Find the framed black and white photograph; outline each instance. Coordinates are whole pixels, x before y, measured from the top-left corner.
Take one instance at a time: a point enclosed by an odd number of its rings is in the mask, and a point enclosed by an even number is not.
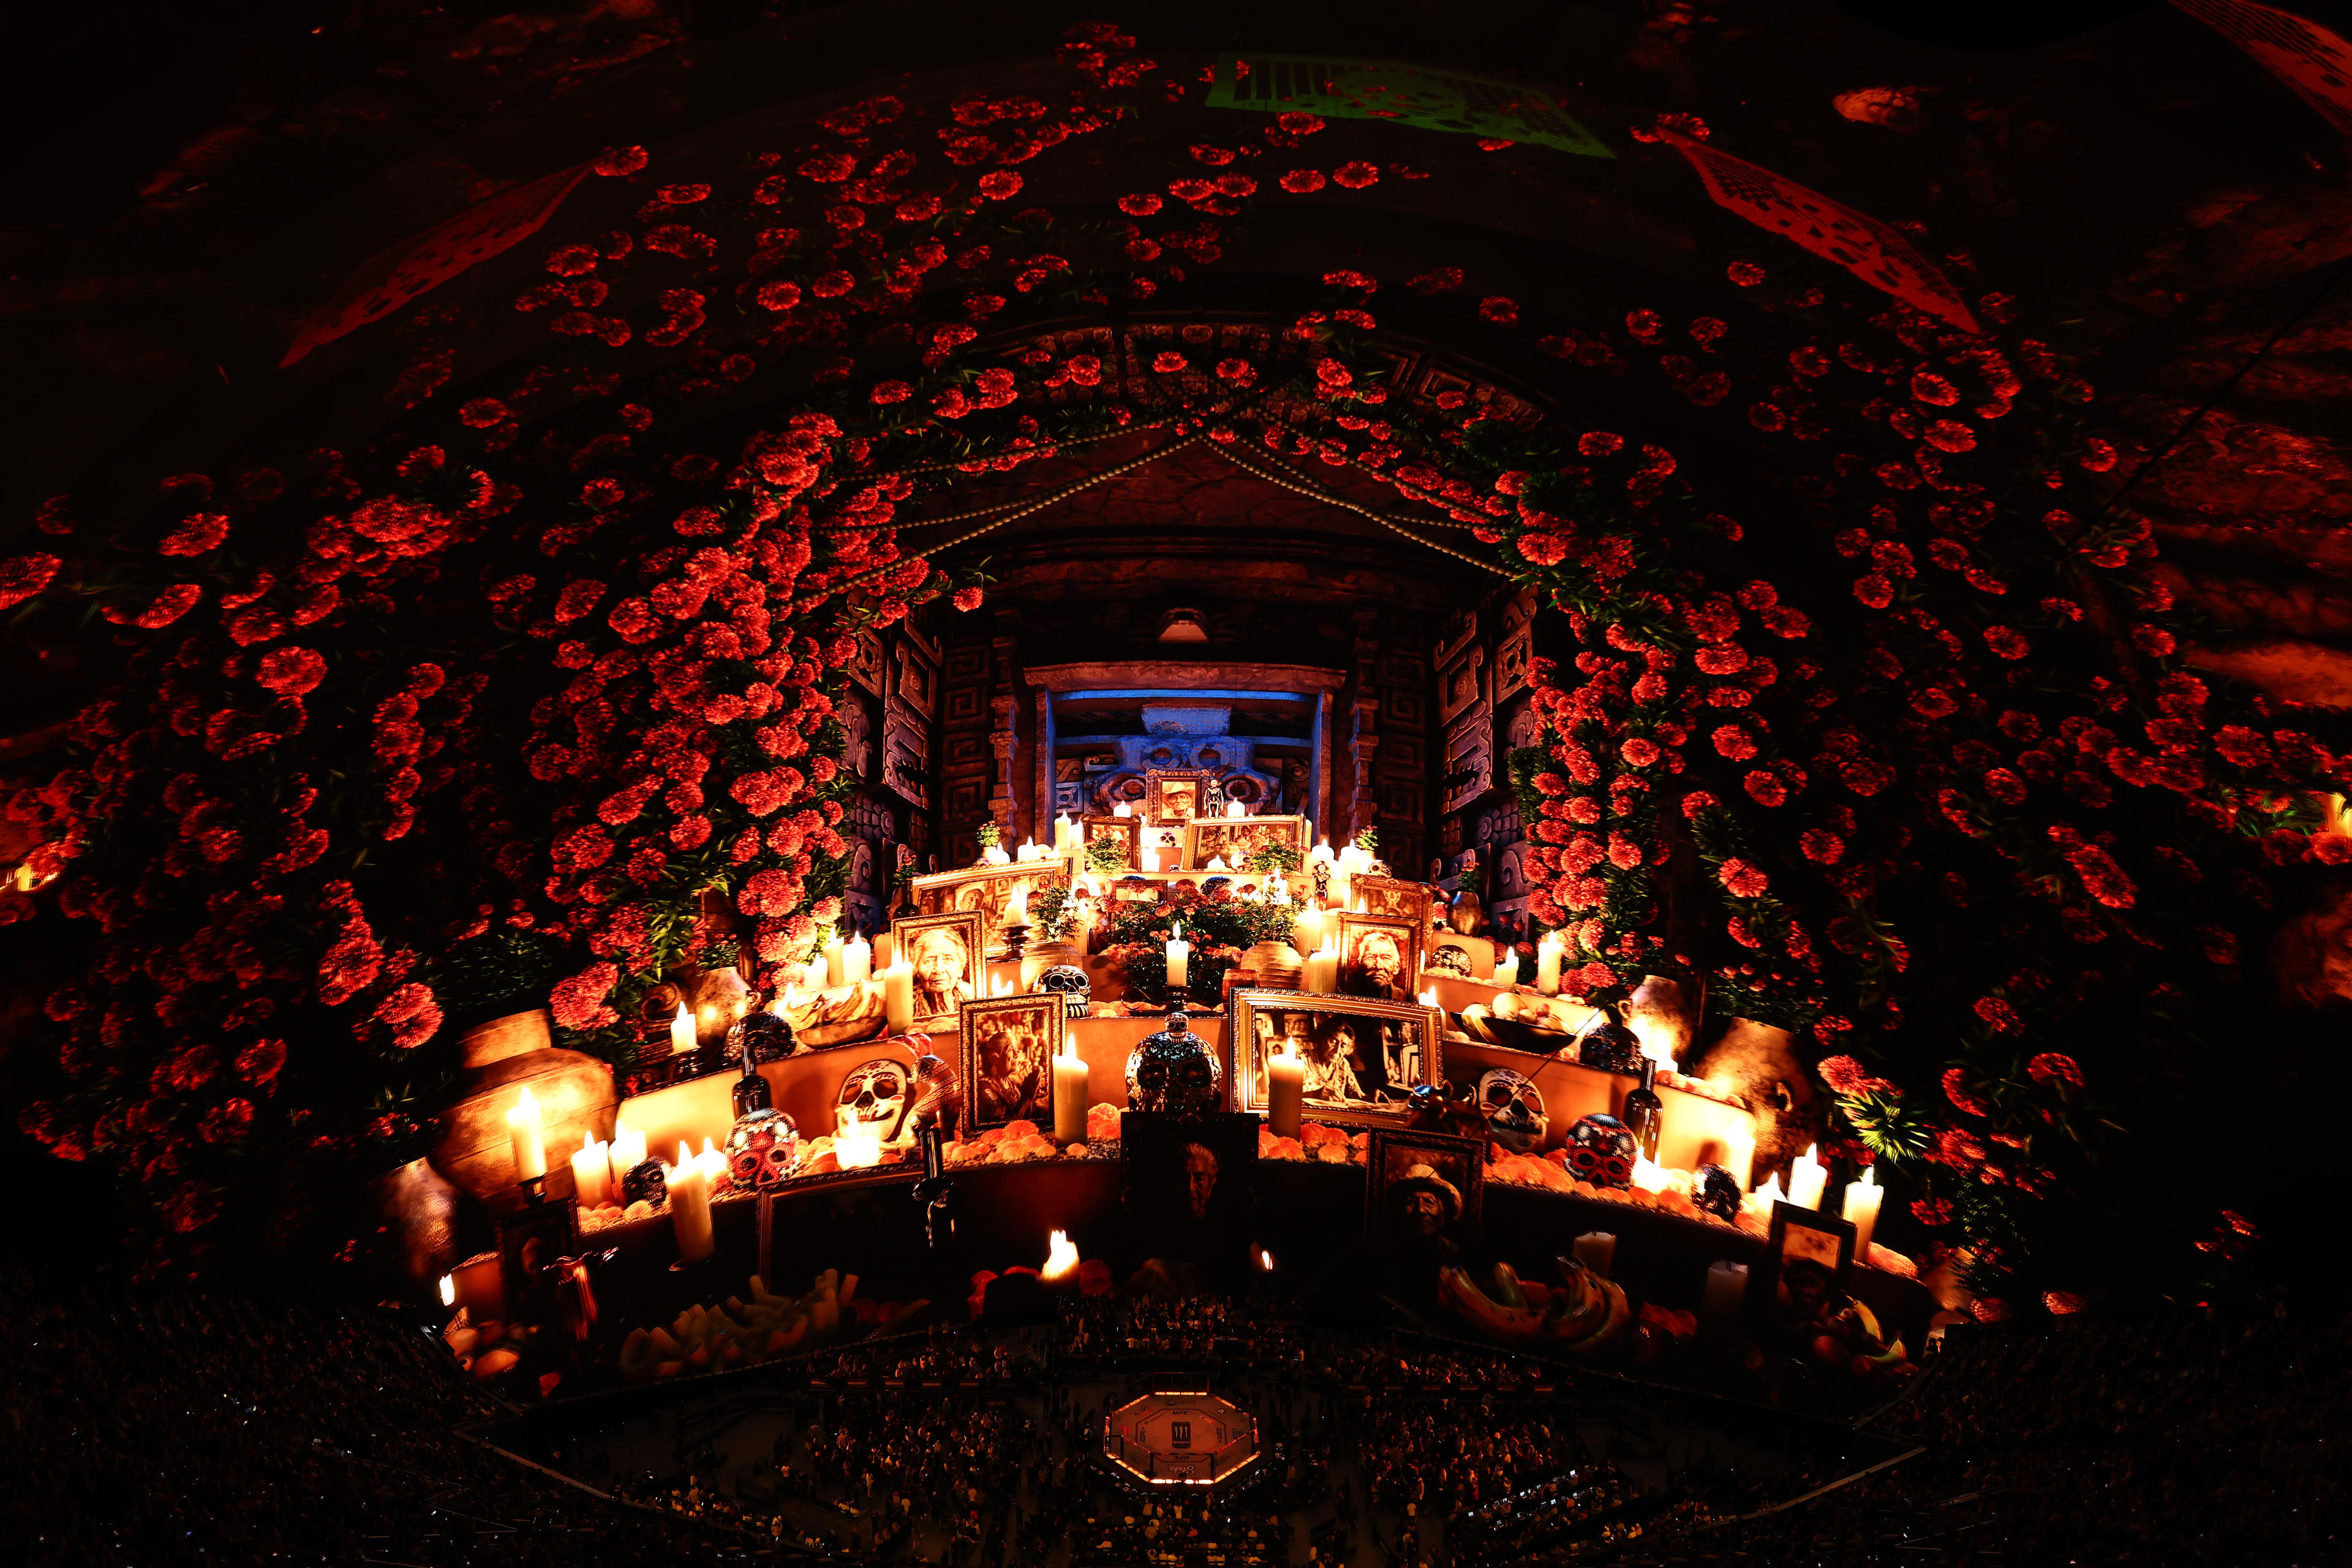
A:
[[[1367,1141],[1366,1241],[1379,1252],[1423,1248],[1441,1238],[1460,1247],[1475,1239],[1482,1219],[1485,1145],[1482,1140],[1404,1129],[1375,1128]]]
[[[1234,1111],[1193,1116],[1129,1111],[1123,1119],[1119,1150],[1123,1170],[1123,1201],[1135,1231],[1131,1247],[1147,1256],[1216,1270],[1242,1268],[1252,1237],[1260,1119]]]
[[[1266,1064],[1269,1058],[1295,1055],[1306,1064],[1304,1102],[1308,1115],[1328,1120],[1402,1120],[1410,1114],[1409,1095],[1414,1088],[1438,1081],[1442,1068],[1442,1014],[1424,1005],[1290,991],[1243,989],[1234,992],[1228,1009],[1228,1051],[1238,1108],[1261,1112],[1268,1108]]]
[[[1002,956],[1007,948],[1005,933],[1017,910],[1034,907],[1049,888],[1068,886],[1070,872],[1066,858],[1046,861],[1016,862],[917,876],[912,889],[919,914],[933,914],[969,910],[982,917],[982,943],[990,956]]]
[[[1402,1004],[1417,1002],[1427,925],[1426,910],[1403,915],[1343,911],[1332,915],[1330,922],[1339,958],[1338,991],[1342,994]]]
[[[957,1028],[957,1016],[962,1005],[985,994],[985,966],[982,916],[973,910],[901,917],[892,921],[893,948],[913,969],[913,1026],[919,1032],[942,1032]]]
[[[1212,859],[1221,859],[1227,869],[1238,872],[1244,868],[1251,855],[1261,847],[1275,847],[1293,850],[1303,866],[1308,848],[1308,819],[1300,816],[1261,816],[1194,818],[1188,826],[1186,854],[1187,868],[1196,872],[1209,871]]]
[[[1156,823],[1188,822],[1199,814],[1213,775],[1205,770],[1147,770],[1144,816]]]
[[[1028,993],[968,1001],[960,1008],[966,1132],[972,1133],[1025,1120],[1049,1131],[1053,1121],[1051,1061],[1062,1047],[1067,1008],[1060,994]]]
[[[1784,1201],[1775,1202],[1768,1234],[1764,1270],[1769,1276],[1767,1290],[1750,1289],[1748,1299],[1771,1300],[1778,1314],[1801,1321],[1811,1320],[1826,1298],[1846,1291],[1857,1233],[1853,1223]]]

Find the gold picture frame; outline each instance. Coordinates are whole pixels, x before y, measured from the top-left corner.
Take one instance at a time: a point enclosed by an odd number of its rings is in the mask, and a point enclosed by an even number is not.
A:
[[[1303,816],[1267,816],[1239,817],[1195,817],[1186,825],[1185,858],[1187,867],[1194,872],[1206,871],[1212,858],[1223,858],[1229,871],[1244,871],[1247,858],[1258,844],[1276,842],[1297,853],[1303,867],[1308,849],[1308,820]]]
[[[917,876],[912,886],[919,913],[927,915],[969,910],[978,913],[983,921],[982,941],[990,956],[1001,956],[1004,951],[1007,915],[1015,892],[1025,888],[1031,908],[1049,887],[1069,885],[1070,872],[1066,858],[980,867]]]
[[[961,1005],[986,994],[986,973],[982,916],[973,910],[896,918],[892,922],[893,952],[904,957],[915,969],[913,1028],[919,1032],[941,1032],[957,1027]],[[944,963],[950,946],[960,952],[960,965],[951,973]]]
[[[1339,994],[1401,1003],[1417,1001],[1427,929],[1427,919],[1339,910],[1331,917],[1331,929],[1339,957]]]
[[[1291,1037],[1302,1041],[1301,1054],[1309,1060],[1306,1113],[1310,1120],[1401,1123],[1410,1119],[1412,1089],[1443,1081],[1443,1028],[1441,1010],[1420,1005],[1291,991],[1243,989],[1233,992],[1228,1005],[1226,1054],[1237,1109],[1263,1113],[1268,1107],[1264,1058]],[[1376,1061],[1364,1033],[1369,1025],[1380,1044]]]
[[[965,1100],[964,1130],[968,1135],[1024,1119],[1049,1131],[1053,1123],[1053,1060],[1062,1048],[1067,1011],[1064,997],[1055,993],[1026,993],[966,1001],[960,1011],[962,1082]]]
[[[1147,770],[1143,816],[1155,822],[1188,822],[1198,815],[1200,803],[1214,775],[1207,770]]]
[[[1144,822],[1137,816],[1110,814],[1088,814],[1080,818],[1082,842],[1089,847],[1097,838],[1118,838],[1124,840],[1125,853],[1123,868],[1131,871],[1139,869]],[[1087,863],[1085,857],[1081,857],[1082,868]]]
[[[1363,913],[1402,919],[1419,919],[1425,929],[1431,924],[1432,889],[1429,884],[1399,879],[1361,876],[1352,879],[1350,888],[1364,906]]]

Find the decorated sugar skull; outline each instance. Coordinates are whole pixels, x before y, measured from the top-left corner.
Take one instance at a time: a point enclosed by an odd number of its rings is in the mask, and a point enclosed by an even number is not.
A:
[[[1622,1025],[1605,1021],[1597,1024],[1583,1034],[1578,1042],[1579,1058],[1583,1065],[1605,1071],[1639,1074],[1643,1051],[1637,1037]]]
[[[738,1119],[729,1135],[726,1147],[730,1180],[737,1190],[758,1190],[772,1187],[789,1178],[799,1166],[800,1142],[795,1123],[788,1114],[770,1109],[753,1110]]]
[[[1730,1170],[1719,1164],[1706,1163],[1698,1166],[1694,1174],[1691,1195],[1695,1207],[1727,1223],[1735,1223],[1742,1203],[1743,1191],[1738,1179]]]
[[[1602,1188],[1629,1188],[1638,1149],[1632,1132],[1616,1117],[1596,1112],[1580,1119],[1568,1131],[1566,1148],[1569,1170],[1580,1180]]]
[[[1424,965],[1425,970],[1450,973],[1467,979],[1472,977],[1472,966],[1467,952],[1458,944],[1446,943],[1436,946],[1429,956]]]
[[[1037,986],[1040,991],[1061,994],[1064,998],[1067,1016],[1074,1018],[1086,1016],[1089,997],[1090,983],[1085,970],[1072,965],[1057,965],[1045,970],[1037,977]]]
[[[1498,1067],[1483,1073],[1478,1084],[1479,1103],[1491,1141],[1507,1151],[1523,1154],[1536,1153],[1544,1144],[1549,1121],[1541,1093],[1530,1079],[1514,1068]]]
[[[836,1098],[835,1133],[853,1131],[868,1131],[886,1141],[895,1135],[901,1121],[908,1089],[908,1068],[895,1058],[871,1058],[854,1067],[845,1077]]]
[[[1217,1110],[1221,1075],[1218,1061],[1200,1035],[1181,1027],[1162,1031],[1146,1038],[1130,1056],[1127,1068],[1129,1107],[1138,1110],[1200,1114]]]

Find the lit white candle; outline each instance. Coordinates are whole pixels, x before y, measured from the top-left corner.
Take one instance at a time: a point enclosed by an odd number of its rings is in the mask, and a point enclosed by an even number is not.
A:
[[[1237,819],[1244,817],[1246,813],[1243,804],[1237,800],[1229,800],[1225,805],[1224,816],[1229,819]]]
[[[1211,874],[1223,874],[1231,870],[1221,856],[1213,856],[1207,869]]]
[[[1574,1240],[1573,1248],[1576,1258],[1595,1273],[1604,1278],[1609,1277],[1613,1260],[1613,1252],[1617,1237],[1612,1233],[1592,1232],[1578,1236]]]
[[[983,863],[992,866],[1000,866],[1012,863],[1012,858],[1000,842],[986,848],[982,858]]]
[[[1719,1260],[1710,1265],[1706,1275],[1701,1317],[1709,1327],[1717,1327],[1732,1320],[1737,1314],[1746,1291],[1749,1270],[1748,1265],[1727,1260]]]
[[[824,985],[827,988],[837,988],[846,984],[844,966],[845,942],[840,935],[835,934],[823,945],[822,953],[825,967]]]
[[[616,1118],[614,1136],[608,1148],[611,1177],[610,1190],[614,1201],[618,1201],[622,1186],[627,1173],[647,1158],[646,1133],[627,1129],[624,1121]]]
[[[879,1125],[866,1124],[836,1132],[835,1152],[837,1162],[843,1169],[860,1169],[870,1168],[879,1163],[881,1133]]]
[[[1063,1051],[1053,1059],[1053,1113],[1055,1139],[1065,1145],[1086,1141],[1088,1079],[1087,1066],[1077,1052],[1076,1040],[1066,1040]]]
[[[861,984],[871,977],[872,947],[863,935],[856,935],[842,947],[842,962],[844,984]]]
[[[1123,800],[1114,803],[1113,816],[1123,818],[1131,816],[1132,813],[1129,803]]]
[[[1547,933],[1538,944],[1536,984],[1539,993],[1548,995],[1558,994],[1559,991],[1564,945],[1557,932]]]
[[[1821,1206],[1825,1188],[1827,1172],[1817,1157],[1817,1145],[1811,1145],[1792,1163],[1788,1201],[1801,1207],[1818,1210]]]
[[[670,1036],[674,1054],[693,1051],[697,1046],[697,1031],[693,1016],[685,1003],[681,1002],[670,1026]]]
[[[1058,853],[1067,853],[1077,844],[1077,828],[1066,813],[1055,817],[1055,850]]]
[[[913,1022],[913,968],[902,956],[894,962],[883,972],[886,1026],[893,1034],[903,1033],[911,1028]]]
[[[1867,1265],[1869,1250],[1885,1190],[1874,1184],[1874,1167],[1864,1167],[1861,1179],[1845,1186],[1843,1199],[1842,1216],[1855,1226],[1854,1261]]]
[[[1352,878],[1342,870],[1335,873],[1329,879],[1326,900],[1328,907],[1344,911],[1349,910],[1353,897]]]
[[[809,991],[820,993],[828,988],[830,973],[828,961],[822,950],[814,953],[803,969],[803,984]]]
[[[610,1152],[608,1145],[592,1138],[570,1158],[579,1205],[584,1208],[592,1208],[609,1202],[611,1195]]]
[[[1064,1287],[1076,1282],[1081,1261],[1077,1251],[1064,1231],[1056,1230],[1050,1233],[1048,1258],[1040,1271],[1040,1281],[1050,1287]]]
[[[1167,984],[1171,989],[1187,986],[1189,980],[1189,958],[1192,945],[1182,939],[1181,925],[1174,928],[1175,935],[1166,945]]]
[[[543,1177],[547,1173],[540,1109],[527,1086],[521,1091],[518,1102],[507,1114],[518,1183]]]
[[[1282,1054],[1268,1058],[1268,1121],[1271,1131],[1277,1137],[1297,1139],[1301,1130],[1306,1062],[1297,1053],[1297,1040],[1286,1039]]]
[[[439,1279],[439,1292],[442,1304],[445,1308],[454,1306],[456,1300],[456,1289],[453,1276],[446,1273]]]
[[[1029,888],[1024,884],[1014,889],[1006,910],[1005,919],[1006,924],[1023,924],[1028,921]]]
[[[679,1142],[677,1163],[665,1167],[666,1188],[674,1230],[682,1260],[691,1263],[711,1257],[714,1247],[710,1199],[709,1169],[702,1158],[690,1152],[685,1142]]]
[[[1305,957],[1302,988],[1309,994],[1336,994],[1338,985],[1339,955],[1330,938],[1327,936],[1319,949]]]
[[[1730,1132],[1723,1164],[1736,1177],[1743,1192],[1751,1184],[1756,1140],[1751,1127],[1739,1127]]]
[[[1294,922],[1294,945],[1302,956],[1314,952],[1324,942],[1326,920],[1323,911],[1310,906],[1302,906]]]
[[[1743,1211],[1769,1219],[1776,1204],[1785,1200],[1785,1195],[1780,1187],[1779,1176],[1776,1173],[1769,1176],[1765,1184],[1748,1194],[1743,1202]]]
[[[1504,957],[1497,961],[1493,975],[1493,984],[1507,988],[1517,984],[1519,965],[1517,953],[1514,951],[1508,951]]]

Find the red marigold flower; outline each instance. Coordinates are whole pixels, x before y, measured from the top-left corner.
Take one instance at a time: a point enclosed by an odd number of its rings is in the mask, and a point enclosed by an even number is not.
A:
[[[116,605],[104,608],[101,616],[111,624],[134,626],[145,629],[157,629],[173,624],[202,599],[203,590],[196,584],[185,584],[166,586],[142,609],[134,614]],[[17,594],[9,585],[9,572],[0,568],[0,608],[38,591],[37,585]],[[34,556],[17,559],[34,561],[55,560],[51,557]],[[47,575],[40,575],[38,585],[46,585]]]
[[[1843,857],[1845,847],[1844,840],[1839,835],[1823,829],[1806,829],[1800,837],[1800,847],[1806,858],[1820,864],[1836,864]]]
[[[1736,896],[1745,898],[1761,897],[1769,888],[1769,878],[1762,870],[1748,861],[1738,858],[1728,858],[1723,861],[1717,875],[1723,886]]]
[[[1518,535],[1517,546],[1522,557],[1536,564],[1545,566],[1556,565],[1565,559],[1568,552],[1567,542],[1560,535],[1538,531],[1528,531]]]
[[[618,966],[609,962],[594,963],[553,985],[550,995],[550,1010],[555,1023],[564,1029],[576,1031],[603,1026],[618,1021],[618,1014],[604,1003],[621,977]]]
[[[1913,1215],[1924,1225],[1932,1227],[1941,1226],[1949,1223],[1953,1214],[1953,1207],[1949,1200],[1930,1197],[1915,1200],[1910,1205]]]
[[[989,199],[996,201],[1008,200],[1021,191],[1024,183],[1021,174],[1008,170],[999,170],[982,176],[978,182],[978,187],[981,193]]]
[[[905,402],[914,395],[914,388],[905,381],[891,380],[877,384],[871,391],[870,399],[876,405],[884,405]]]
[[[1659,747],[1652,741],[1643,736],[1633,736],[1626,739],[1619,748],[1620,756],[1629,764],[1635,767],[1647,767],[1656,763],[1662,753]]]
[[[1921,402],[1938,406],[1954,406],[1960,399],[1960,394],[1953,384],[1943,377],[1929,372],[1920,371],[1912,377],[1910,387],[1913,397]]]
[[[1748,794],[1760,804],[1769,807],[1778,806],[1787,800],[1787,790],[1781,780],[1770,773],[1757,769],[1747,773],[1742,782]]]
[[[1928,425],[1924,433],[1925,441],[1941,451],[1958,453],[1973,449],[1979,444],[1975,432],[1964,424],[1952,420],[1939,420]]]
[[[230,520],[226,514],[197,512],[185,516],[175,530],[163,540],[157,548],[159,553],[175,556],[193,556],[210,551],[224,542],[228,531]]]
[[[400,1048],[412,1049],[426,1042],[439,1028],[444,1016],[433,992],[422,983],[410,982],[394,988],[379,1004],[373,1017],[392,1027],[394,1043]]]
[[[1847,1055],[1837,1055],[1823,1058],[1817,1070],[1823,1082],[1836,1094],[1846,1096],[1893,1091],[1896,1088],[1891,1081],[1871,1075],[1858,1059]]]
[[[635,174],[646,166],[650,157],[646,149],[638,145],[607,148],[593,163],[593,172],[601,176],[616,177]]]
[[[793,309],[801,303],[802,292],[798,284],[789,281],[773,281],[761,286],[754,295],[755,302],[764,309],[779,312]]]
[[[1282,190],[1290,194],[1311,194],[1323,188],[1328,179],[1322,171],[1316,169],[1296,169],[1280,175],[1277,184]]]
[[[1589,458],[1599,458],[1613,454],[1621,449],[1624,444],[1622,437],[1609,432],[1592,431],[1580,435],[1578,444],[1579,453]]]
[[[1757,756],[1759,748],[1748,732],[1738,725],[1726,724],[1712,731],[1711,740],[1719,754],[1731,761],[1743,761]]]
[[[2077,1063],[2070,1057],[2061,1053],[2045,1052],[2034,1055],[2027,1064],[2029,1076],[2036,1082],[2044,1084],[2056,1083],[2071,1089],[2081,1089],[2085,1081]]]
[[[2022,1022],[2010,1003],[2000,998],[1988,996],[1979,998],[1973,1005],[1973,1010],[1979,1018],[2000,1033],[2017,1033],[2022,1030]]]
[[[1517,307],[1514,300],[1506,296],[1492,296],[1482,300],[1477,311],[1483,320],[1498,325],[1512,326],[1517,324],[1518,318]]]
[[[1718,806],[1721,803],[1712,793],[1701,790],[1691,792],[1684,796],[1681,805],[1685,818],[1695,818],[1706,811]]]
[[[42,591],[54,578],[63,564],[61,559],[54,554],[34,553],[0,561],[0,609],[5,609]]]
[[[272,1082],[283,1066],[286,1057],[285,1042],[276,1039],[260,1039],[247,1046],[235,1059],[235,1068],[240,1078],[257,1087],[265,1088]]]
[[[1727,268],[1727,278],[1738,287],[1751,288],[1761,284],[1766,279],[1766,271],[1760,265],[1742,260],[1731,263]]]
[[[1157,353],[1152,362],[1152,369],[1158,374],[1171,374],[1183,371],[1188,364],[1187,357],[1179,353],[1168,351]]]
[[[482,397],[470,400],[460,406],[457,416],[460,423],[471,428],[489,428],[508,418],[509,411],[504,403],[495,397]]]
[[[1990,1105],[1965,1089],[1965,1070],[1955,1066],[1942,1074],[1942,1087],[1948,1098],[1956,1108],[1969,1115],[1982,1117],[1990,1114]]]
[[[2130,628],[2130,640],[2143,653],[2152,658],[2169,657],[2176,649],[2176,640],[2171,633],[2152,624],[2141,623]]]
[[[1137,217],[1151,216],[1160,211],[1164,204],[1161,197],[1155,194],[1143,193],[1126,195],[1118,199],[1118,207],[1128,216]]]
[[[328,667],[324,658],[313,650],[299,647],[289,647],[272,650],[260,658],[256,679],[266,689],[284,698],[299,698],[316,689],[324,679]]]
[[[959,611],[968,612],[980,607],[983,599],[983,592],[979,586],[968,586],[957,591],[952,596],[952,603]],[[823,763],[830,759],[818,759]]]
[[[1285,133],[1299,136],[1312,134],[1325,128],[1326,122],[1319,117],[1305,111],[1286,111],[1277,116],[1276,123]]]
[[[1218,362],[1214,368],[1216,374],[1222,378],[1234,381],[1245,386],[1255,381],[1256,374],[1255,368],[1245,360],[1235,358],[1228,358]]]
[[[2031,642],[2020,633],[2007,626],[1995,626],[1985,629],[1984,638],[1988,646],[1997,656],[2005,659],[2015,660],[2024,658],[2031,651]]]
[[[1332,172],[1331,177],[1336,184],[1352,189],[1365,188],[1376,183],[1381,175],[1377,164],[1360,160],[1344,163]]]

